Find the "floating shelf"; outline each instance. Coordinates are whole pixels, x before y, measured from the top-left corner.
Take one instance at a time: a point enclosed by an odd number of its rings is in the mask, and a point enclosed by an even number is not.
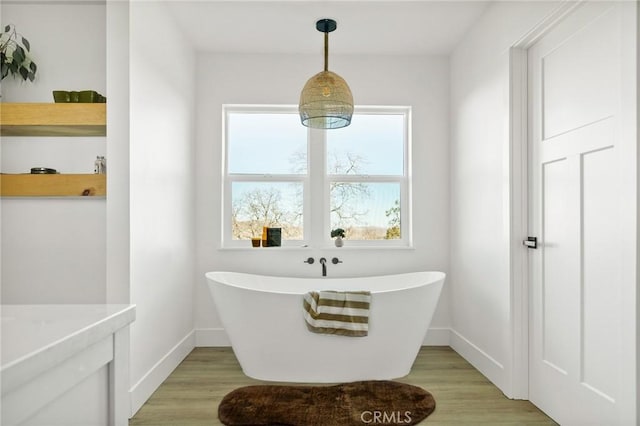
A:
[[[0,195],[3,197],[30,197],[79,196],[106,196],[106,174],[0,174]]]
[[[0,103],[0,136],[106,136],[106,103]]]

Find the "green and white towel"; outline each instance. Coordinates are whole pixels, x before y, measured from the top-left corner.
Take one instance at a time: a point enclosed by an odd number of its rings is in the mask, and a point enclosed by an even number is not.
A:
[[[371,293],[367,291],[340,292],[336,291],[312,291],[305,294],[303,300],[303,312],[307,328],[311,331],[317,333],[361,337],[368,335],[369,312],[371,299]]]

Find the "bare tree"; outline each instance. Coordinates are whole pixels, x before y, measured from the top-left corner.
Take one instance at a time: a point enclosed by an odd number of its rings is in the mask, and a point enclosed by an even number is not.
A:
[[[233,237],[239,239],[247,239],[253,236],[260,236],[263,226],[278,226],[282,228],[284,238],[291,239],[301,237],[300,223],[303,215],[302,186],[296,183],[294,191],[299,202],[288,210],[283,207],[282,193],[276,188],[254,188],[233,201],[232,210],[232,229]],[[362,217],[368,214],[368,210],[362,208],[362,202],[371,196],[369,188],[365,183],[355,182],[338,182],[330,183],[331,205],[330,211],[334,222],[345,228],[360,224]],[[360,173],[362,165],[366,163],[366,159],[358,155],[350,153],[342,156],[332,152],[328,167],[328,173],[334,175],[351,175]],[[290,156],[291,170],[292,174],[305,174],[308,169],[307,151],[296,151]]]
[[[330,158],[328,162],[327,172],[331,174],[343,175],[356,174],[360,174],[362,165],[367,163],[366,159],[360,155],[348,152],[344,155],[340,155],[335,152],[327,154]]]
[[[289,161],[291,165],[291,173],[296,174],[303,174],[307,173],[308,167],[307,153],[306,150],[297,150],[290,156]]]
[[[281,204],[282,194],[277,188],[258,188],[245,192],[242,197],[233,203],[232,210],[232,229],[234,238],[245,239],[255,236],[261,236],[263,226],[280,226],[283,224],[291,223],[287,220],[287,212],[282,209]]]
[[[337,182],[335,181],[330,183],[331,205],[330,214],[337,219],[336,226],[347,228],[354,225],[361,223],[361,218],[368,214],[368,210],[363,210],[360,205],[360,202],[370,197],[370,191],[368,187],[365,183],[351,182]],[[356,175],[361,173],[361,166],[366,163],[366,159],[356,154],[350,153],[341,156],[336,153],[332,153],[328,166],[328,173],[336,175]]]

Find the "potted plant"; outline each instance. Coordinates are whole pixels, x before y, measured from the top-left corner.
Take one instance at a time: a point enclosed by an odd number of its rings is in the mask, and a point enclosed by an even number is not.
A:
[[[342,238],[346,237],[345,236],[345,230],[341,228],[337,228],[331,231],[331,238],[335,238],[335,246],[337,247],[341,247],[343,246],[343,242]]]
[[[37,66],[30,56],[30,44],[28,40],[16,31],[15,26],[11,24],[5,26],[0,37],[0,72],[2,80],[10,74],[18,77],[25,81],[33,81],[37,70]]]

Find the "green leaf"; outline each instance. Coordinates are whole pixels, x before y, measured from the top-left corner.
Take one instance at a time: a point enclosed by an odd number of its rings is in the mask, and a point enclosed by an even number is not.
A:
[[[4,29],[4,32],[9,32],[11,30],[11,26],[10,25],[6,25]]]
[[[12,56],[14,61],[18,64],[21,64],[25,59],[24,50],[18,46],[14,51]]]
[[[31,69],[32,73],[36,74],[34,73],[37,71],[37,67],[35,63],[34,62],[30,62],[29,67]]]
[[[19,73],[23,79],[23,80],[27,80],[28,78],[28,74],[29,74],[28,70],[24,67],[20,67],[19,72]]]
[[[35,77],[35,73],[31,72],[28,75],[29,80],[32,82],[34,81]]]
[[[1,78],[3,79],[7,76],[9,72],[9,68],[8,65],[3,62],[0,65],[0,70]]]
[[[27,51],[30,51],[30,44],[28,40],[24,37],[22,37],[22,42],[25,47]]]

